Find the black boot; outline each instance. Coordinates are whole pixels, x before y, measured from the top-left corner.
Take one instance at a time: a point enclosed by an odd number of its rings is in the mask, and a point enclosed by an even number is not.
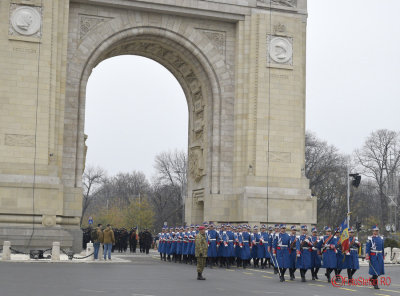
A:
[[[198,272],[198,275],[197,280],[205,280],[205,278],[201,275],[203,274]]]
[[[318,276],[318,274],[319,268],[316,268],[314,272],[314,275],[315,279],[319,279]]]
[[[312,278],[312,280],[315,280],[315,271],[313,267],[311,270]]]
[[[295,280],[294,271],[293,269],[289,269],[290,276],[290,280],[292,281]]]
[[[274,274],[278,274],[278,270],[277,267],[274,267]]]
[[[306,275],[306,270],[304,269],[300,269],[301,276],[301,280],[302,282],[306,282],[305,273]]]

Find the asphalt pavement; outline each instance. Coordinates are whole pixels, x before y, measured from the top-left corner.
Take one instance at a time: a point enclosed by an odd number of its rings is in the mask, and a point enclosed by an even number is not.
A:
[[[317,296],[342,295],[376,295],[380,296],[391,295],[400,296],[400,265],[394,266],[386,266],[386,276],[390,285],[381,285],[381,290],[375,290],[370,287],[361,285],[336,287],[325,281],[324,270],[320,269],[319,276],[320,280],[312,282],[310,273],[306,274],[309,280],[305,283],[300,282],[300,276],[297,271],[295,281],[287,281],[282,284],[270,268],[265,270],[251,268],[245,269],[206,268],[203,274],[207,279],[206,281],[198,281],[195,266],[160,261],[159,257],[155,255],[119,255],[119,257],[130,261],[126,263],[102,263],[30,263],[0,262],[0,296],[71,296],[92,295],[131,296],[208,296],[213,295],[230,296],[243,295],[247,296],[268,295],[294,295],[298,296],[307,295]],[[362,267],[355,277],[368,278],[367,267]],[[343,270],[343,275],[347,274]]]

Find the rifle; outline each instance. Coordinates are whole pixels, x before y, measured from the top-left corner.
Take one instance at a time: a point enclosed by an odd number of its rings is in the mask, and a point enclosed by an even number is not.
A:
[[[295,249],[295,244],[297,240],[297,235],[294,240],[290,245],[290,249]]]

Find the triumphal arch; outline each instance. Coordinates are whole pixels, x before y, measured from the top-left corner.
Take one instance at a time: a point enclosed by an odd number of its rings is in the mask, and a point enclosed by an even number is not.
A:
[[[307,9],[305,0],[1,0],[0,8],[0,241],[7,239],[20,246],[50,246],[51,241],[61,241],[63,246],[79,249],[81,234],[79,226],[82,200],[82,176],[85,155],[84,130],[86,84],[92,70],[102,61],[113,56],[130,54],[144,56],[157,61],[169,70],[178,80],[186,95],[189,113],[189,176],[185,211],[186,223],[199,223],[205,220],[209,221],[241,223],[316,223],[316,200],[311,197],[308,181],[304,176],[306,33]]]

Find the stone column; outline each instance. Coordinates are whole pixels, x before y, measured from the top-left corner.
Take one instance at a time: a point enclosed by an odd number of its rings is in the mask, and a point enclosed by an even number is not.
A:
[[[60,242],[53,242],[52,251],[51,260],[54,261],[60,261]]]
[[[11,245],[10,241],[4,241],[3,247],[2,260],[3,261],[7,261],[11,259],[11,251],[10,249]]]

